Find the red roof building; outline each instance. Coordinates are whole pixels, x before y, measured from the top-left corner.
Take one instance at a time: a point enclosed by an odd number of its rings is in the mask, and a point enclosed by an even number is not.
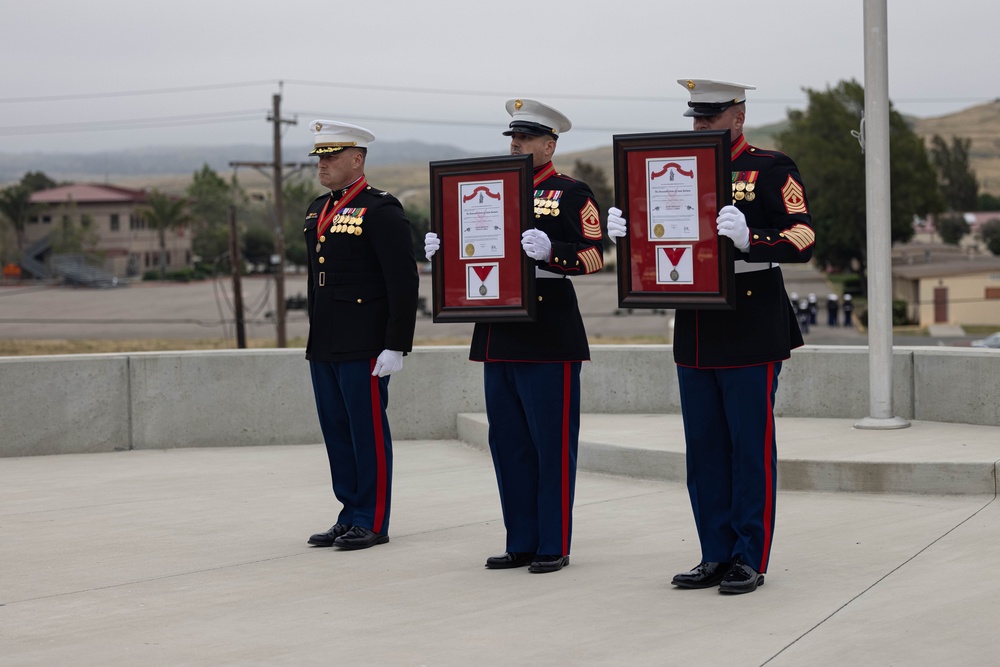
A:
[[[29,219],[25,227],[26,246],[49,239],[52,253],[82,252],[92,257],[102,257],[105,270],[119,277],[138,276],[147,271],[159,268],[160,244],[158,231],[149,228],[141,212],[148,202],[148,192],[109,185],[80,183],[65,185],[34,193],[30,201],[38,206],[39,211]],[[166,231],[165,248],[167,270],[175,270],[191,265],[191,234],[184,228]]]

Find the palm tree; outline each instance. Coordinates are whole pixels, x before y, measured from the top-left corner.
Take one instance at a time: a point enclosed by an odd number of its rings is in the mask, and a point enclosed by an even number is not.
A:
[[[157,231],[160,250],[159,256],[160,262],[161,280],[166,278],[166,234],[168,230],[177,229],[190,221],[190,217],[186,209],[187,203],[186,199],[174,197],[154,189],[148,194],[147,206],[140,209],[140,213],[146,220],[149,227]]]

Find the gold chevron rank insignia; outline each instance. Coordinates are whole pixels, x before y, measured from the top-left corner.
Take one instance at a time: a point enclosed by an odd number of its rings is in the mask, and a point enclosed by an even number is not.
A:
[[[578,259],[584,266],[584,273],[589,274],[603,269],[603,258],[600,252],[594,247],[590,247],[577,253]]]
[[[815,240],[815,233],[811,228],[803,224],[797,224],[786,230],[779,235],[793,244],[800,251],[814,244]]]
[[[786,210],[788,214],[802,214],[807,213],[803,188],[790,174],[781,190]]]
[[[585,238],[592,239],[602,239],[602,233],[600,223],[600,214],[594,202],[588,198],[586,204],[581,211],[582,231]]]

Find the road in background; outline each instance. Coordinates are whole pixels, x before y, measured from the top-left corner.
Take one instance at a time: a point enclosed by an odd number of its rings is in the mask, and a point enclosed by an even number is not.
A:
[[[219,279],[187,283],[140,282],[111,290],[42,285],[0,286],[0,339],[188,339],[227,338],[236,341],[231,281],[228,276]],[[673,312],[635,309],[631,313],[618,307],[617,276],[611,271],[573,279],[588,333],[593,344],[636,337],[640,342],[664,342],[670,340]],[[807,344],[867,345],[867,334],[849,326],[827,327],[825,305],[830,289],[823,274],[809,265],[783,265],[787,290],[802,295],[816,293],[820,307],[818,321],[805,336]],[[268,276],[249,276],[242,281],[247,338],[254,339],[275,338],[273,281]],[[430,315],[432,299],[430,274],[421,273],[420,291],[427,308],[417,316],[416,339],[422,344],[467,342],[471,336],[473,324],[433,324]],[[895,345],[961,345],[978,336],[955,336],[937,337],[896,335]],[[286,327],[289,339],[306,337],[309,328],[304,309],[288,309]],[[305,296],[305,274],[291,274],[286,277],[286,297]]]

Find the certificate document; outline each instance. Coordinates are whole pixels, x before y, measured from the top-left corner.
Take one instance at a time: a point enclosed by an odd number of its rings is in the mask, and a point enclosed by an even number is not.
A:
[[[461,259],[504,258],[504,205],[503,180],[493,181],[465,182],[459,183],[459,198],[461,241],[459,245]]]
[[[660,240],[699,240],[698,183],[697,158],[692,156],[646,160],[649,223],[648,237],[651,241]]]

